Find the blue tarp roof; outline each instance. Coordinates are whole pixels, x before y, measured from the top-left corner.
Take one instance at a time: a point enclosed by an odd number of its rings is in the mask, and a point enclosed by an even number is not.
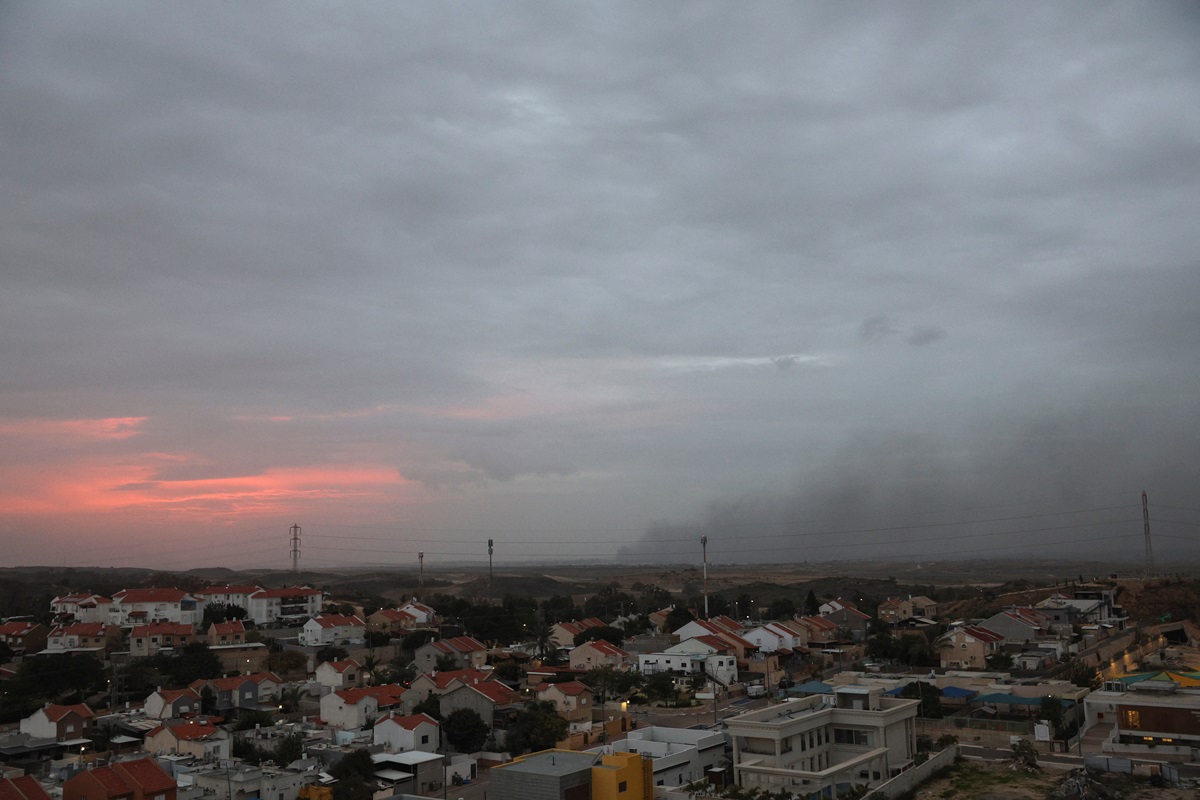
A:
[[[803,694],[807,695],[818,694],[833,694],[833,685],[818,681],[810,681],[803,684],[791,687],[787,690],[789,694]]]
[[[1041,704],[1043,698],[1026,698],[1004,693],[992,693],[974,698],[976,702],[999,704],[1022,705],[1027,705],[1032,706]],[[1068,707],[1072,705],[1072,701],[1066,700],[1059,700],[1064,707]]]

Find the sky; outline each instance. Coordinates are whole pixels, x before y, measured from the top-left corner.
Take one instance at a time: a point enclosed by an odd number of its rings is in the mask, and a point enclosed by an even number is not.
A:
[[[0,4],[0,565],[290,566],[290,526],[300,524],[303,567],[484,563],[491,538],[496,562],[700,562],[703,535],[711,563],[1062,556],[1144,559],[1141,491],[1149,493],[1155,557],[1163,568],[1199,557],[1200,497],[1200,12],[1189,3],[318,3],[112,2]]]

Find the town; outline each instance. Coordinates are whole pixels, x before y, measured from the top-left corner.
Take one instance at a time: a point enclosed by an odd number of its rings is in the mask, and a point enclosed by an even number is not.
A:
[[[1194,779],[1200,708],[1199,631],[1187,615],[1197,584],[1181,577],[1121,580],[1115,575],[997,593],[986,603],[951,590],[877,597],[778,596],[763,604],[737,591],[611,583],[586,595],[470,597],[428,591],[401,601],[299,585],[136,586],[102,595],[83,588],[54,596],[47,608],[0,623],[3,788],[5,800],[294,800],[360,800],[405,795],[517,800],[533,795],[569,800],[635,800],[764,792],[780,797],[902,797],[959,758],[977,757],[1145,774],[1176,783]]]

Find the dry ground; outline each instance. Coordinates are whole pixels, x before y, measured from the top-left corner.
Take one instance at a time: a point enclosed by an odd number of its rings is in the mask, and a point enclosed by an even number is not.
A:
[[[915,795],[918,800],[1046,800],[1050,798],[1077,798],[1078,794],[1056,792],[1069,773],[1053,768],[1045,768],[1032,772],[1014,770],[1006,763],[975,761],[960,761],[947,776],[935,779],[917,788]],[[1126,776],[1105,775],[1098,777],[1097,782],[1106,790],[1122,800],[1196,800],[1200,795],[1195,788],[1159,787],[1141,779],[1131,779]]]

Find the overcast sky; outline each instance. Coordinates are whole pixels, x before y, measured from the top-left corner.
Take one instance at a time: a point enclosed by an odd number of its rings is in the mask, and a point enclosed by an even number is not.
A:
[[[0,557],[3,564],[288,565],[288,526],[301,524],[303,565],[442,563],[483,558],[493,537],[498,562],[546,558],[698,561],[701,534],[714,561],[950,556],[1143,555],[1140,491],[1150,494],[1157,555],[1164,563],[1200,554],[1200,295],[1200,12],[1187,3],[218,3],[29,2],[0,4]]]

